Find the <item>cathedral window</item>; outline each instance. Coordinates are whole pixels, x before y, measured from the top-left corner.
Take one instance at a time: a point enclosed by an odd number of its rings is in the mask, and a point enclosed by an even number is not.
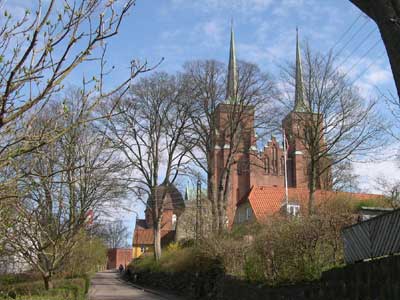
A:
[[[274,174],[277,174],[278,172],[278,161],[277,148],[275,144],[272,149],[272,170]]]
[[[270,163],[269,158],[267,155],[264,162],[264,170],[266,174],[269,174],[270,172]]]
[[[251,216],[251,212],[252,212],[250,207],[247,207],[246,210],[246,220],[249,220]]]

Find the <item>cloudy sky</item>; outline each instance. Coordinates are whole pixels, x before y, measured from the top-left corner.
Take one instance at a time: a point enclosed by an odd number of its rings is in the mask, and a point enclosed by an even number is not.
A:
[[[196,59],[215,59],[226,62],[228,57],[229,35],[232,18],[234,23],[238,59],[256,63],[264,70],[278,77],[280,66],[295,58],[295,34],[297,25],[300,31],[300,37],[303,42],[307,40],[311,47],[325,53],[332,48],[338,56],[337,65],[342,71],[347,73],[359,88],[362,95],[368,97],[377,97],[377,89],[384,93],[395,93],[393,79],[384,47],[375,24],[365,16],[347,0],[162,0],[138,0],[115,43],[111,47],[110,55],[115,63],[122,69],[132,57],[155,64],[164,56],[165,60],[158,69],[172,72],[179,70],[185,61]],[[375,178],[382,175],[391,176],[397,173],[397,166],[393,160],[393,154],[397,151],[392,147],[386,151],[390,156],[390,160],[372,164],[357,164],[357,172],[361,177],[361,186],[365,191],[376,192]]]
[[[393,79],[381,39],[375,24],[363,15],[347,0],[137,0],[137,3],[121,27],[120,34],[109,43],[108,63],[116,66],[115,71],[109,79],[109,85],[122,79],[128,74],[130,60],[137,59],[154,65],[164,57],[164,62],[158,67],[159,71],[175,72],[179,70],[185,61],[197,59],[215,59],[226,62],[228,57],[229,35],[231,19],[234,23],[238,59],[257,63],[263,70],[279,77],[279,66],[293,60],[295,56],[295,40],[296,26],[299,27],[302,42],[307,40],[311,47],[325,53],[333,48],[338,57],[337,63],[341,70],[347,73],[359,88],[362,95],[366,97],[376,97],[378,89],[385,94],[395,94]],[[397,144],[385,150],[390,156],[389,160],[373,163],[357,164],[357,172],[361,177],[362,187],[365,191],[376,192],[375,178],[381,176],[399,176],[393,156],[397,151]],[[2,0],[4,5],[1,9],[7,8],[15,14],[23,13],[25,6],[33,2],[24,0]],[[78,80],[86,69],[80,68],[70,80]],[[385,109],[382,104],[381,111]]]

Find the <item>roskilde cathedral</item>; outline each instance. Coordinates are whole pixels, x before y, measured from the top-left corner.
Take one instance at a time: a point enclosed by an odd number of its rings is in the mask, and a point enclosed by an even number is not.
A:
[[[238,151],[235,151],[233,168],[230,173],[230,183],[228,199],[228,209],[227,214],[229,225],[233,223],[237,203],[248,194],[251,188],[259,186],[268,187],[285,187],[285,165],[287,169],[287,184],[289,188],[308,189],[307,152],[301,139],[303,129],[301,127],[305,119],[310,118],[313,114],[310,109],[304,95],[301,56],[298,35],[297,33],[296,45],[295,96],[293,110],[282,120],[282,128],[286,132],[288,149],[286,163],[283,148],[274,136],[265,146],[261,152],[257,149],[254,125],[254,107],[244,108],[245,116],[241,118],[241,132]],[[229,124],[229,117],[235,105],[238,80],[234,34],[231,29],[231,35],[226,98],[227,102],[216,107],[215,118],[216,128],[214,138],[213,156],[215,164],[215,186],[217,186],[226,161],[231,153],[230,149]],[[329,169],[317,181],[317,188],[329,190],[331,186]]]
[[[226,102],[218,105],[214,115],[216,128],[213,134],[212,156],[214,171],[214,186],[218,187],[222,173],[228,159],[233,159],[233,163],[230,173],[228,186],[227,221],[229,227],[236,223],[256,221],[261,222],[267,217],[280,212],[284,207],[287,213],[295,215],[305,208],[308,191],[308,155],[303,138],[306,120],[315,117],[304,94],[301,57],[298,35],[296,41],[295,96],[292,111],[282,120],[282,127],[287,139],[287,149],[286,162],[283,148],[274,136],[260,152],[256,145],[256,137],[254,125],[255,109],[251,106],[242,107],[243,114],[240,118],[240,134],[233,144],[230,135],[231,114],[239,104],[237,100],[238,75],[235,50],[234,33],[232,29],[231,34],[227,84]],[[181,193],[174,186],[170,186],[165,200],[161,228],[161,240],[163,247],[178,238],[179,219],[184,211],[185,203]],[[145,219],[137,219],[133,239],[133,259],[147,252],[152,250],[154,238],[153,223],[150,211],[146,208]],[[338,193],[330,191],[332,187],[331,169],[327,168],[325,172],[316,179],[316,186],[318,190],[315,195],[318,202],[325,201],[331,196],[336,197]],[[367,199],[374,198],[378,195],[349,193],[340,192],[341,196],[351,199]],[[289,199],[285,199],[286,188],[284,184],[287,181]],[[323,148],[324,140],[323,136],[320,140]],[[231,145],[235,145],[235,149],[230,149]],[[159,192],[165,187],[160,186]]]

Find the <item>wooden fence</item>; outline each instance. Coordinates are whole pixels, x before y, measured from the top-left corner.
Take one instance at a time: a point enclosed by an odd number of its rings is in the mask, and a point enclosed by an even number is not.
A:
[[[369,220],[344,228],[342,232],[342,236],[344,244],[344,255],[346,264],[385,256],[400,253],[400,209],[399,209],[392,212],[381,215]]]

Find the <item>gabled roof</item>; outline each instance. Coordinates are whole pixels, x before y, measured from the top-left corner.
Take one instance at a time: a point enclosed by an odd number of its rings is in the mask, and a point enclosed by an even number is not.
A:
[[[147,223],[145,219],[138,219],[136,220],[136,224],[135,228],[138,229],[146,229],[148,228]]]
[[[153,229],[135,229],[134,234],[133,245],[153,245],[154,243],[154,233]],[[175,230],[161,230],[161,245],[165,245],[171,242],[175,239]]]
[[[279,212],[285,203],[285,188],[279,187],[253,186],[248,195],[242,198],[237,205],[239,206],[244,203],[249,202],[257,221],[263,221],[267,217]],[[315,200],[317,205],[327,200],[342,197],[351,199],[364,200],[382,197],[381,195],[357,193],[337,192],[332,191],[318,190],[315,194]],[[308,189],[288,188],[289,203],[295,203],[299,204],[304,208],[308,206]]]
[[[155,197],[160,205],[163,204],[164,210],[170,210],[181,211],[184,209],[185,205],[182,195],[175,185],[171,184],[167,186],[164,184],[158,186],[155,191]],[[152,208],[152,202],[153,200],[149,198],[147,201],[147,205]]]

